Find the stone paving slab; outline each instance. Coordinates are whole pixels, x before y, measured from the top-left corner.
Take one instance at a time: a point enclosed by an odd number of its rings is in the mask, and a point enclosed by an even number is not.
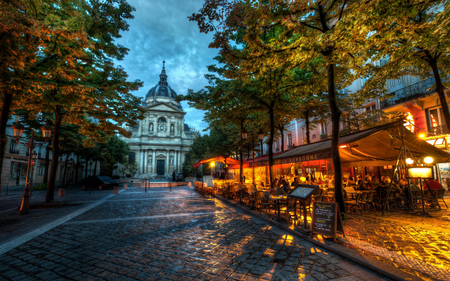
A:
[[[409,273],[415,274],[424,278],[444,280],[450,280],[450,210],[445,209],[445,205],[443,210],[430,212],[432,218],[415,215],[403,212],[397,212],[387,213],[383,216],[380,212],[370,214],[366,213],[362,215],[351,215],[349,220],[345,221],[345,227],[348,238],[340,240],[366,253],[370,253],[390,263],[394,263],[397,267]],[[447,205],[450,205],[450,200],[447,199]]]
[[[0,256],[0,280],[91,280],[295,280],[382,280],[379,276],[343,260],[333,254],[328,253],[305,241],[292,236],[262,221],[237,211],[215,199],[201,198],[192,190],[186,187],[175,191],[189,196],[185,199],[173,198],[139,200],[143,195],[131,188],[80,215],[61,224],[29,241],[18,246]]]

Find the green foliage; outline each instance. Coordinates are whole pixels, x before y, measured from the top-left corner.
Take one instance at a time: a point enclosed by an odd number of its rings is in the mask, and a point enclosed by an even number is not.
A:
[[[40,184],[36,186],[33,187],[33,190],[46,190],[47,188],[47,183],[44,183]]]

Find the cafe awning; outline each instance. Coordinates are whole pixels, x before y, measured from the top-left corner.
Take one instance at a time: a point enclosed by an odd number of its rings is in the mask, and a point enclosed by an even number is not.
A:
[[[229,165],[238,164],[240,163],[239,160],[233,159],[235,158],[221,156],[217,156],[212,158],[206,159],[201,160],[193,164],[193,168],[197,168],[200,167],[201,164],[212,162],[220,162]]]
[[[397,158],[402,144],[399,131],[399,122],[394,122],[340,137],[339,142],[341,161],[344,166],[378,166],[395,164]],[[331,158],[331,139],[297,147],[278,155],[274,156],[274,165],[283,164]],[[415,157],[431,156],[435,158],[435,162],[448,162],[450,159],[450,154],[427,143],[408,130],[404,128],[404,140],[407,147]],[[268,159],[257,163],[258,166],[268,166]]]

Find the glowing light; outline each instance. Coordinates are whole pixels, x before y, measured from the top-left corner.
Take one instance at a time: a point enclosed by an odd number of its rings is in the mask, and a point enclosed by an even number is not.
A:
[[[421,133],[420,135],[419,133],[419,138],[423,138],[422,139],[426,137],[426,134],[425,133]]]
[[[412,165],[414,162],[414,160],[410,158],[407,158],[406,161],[407,164]]]
[[[433,163],[434,159],[431,157],[429,156],[424,158],[424,162],[427,164],[429,164]]]
[[[404,124],[405,127],[412,132],[414,132],[415,127],[415,123],[414,118],[411,112],[406,112],[405,115],[406,122]]]
[[[343,145],[339,146],[339,148],[346,148],[348,146],[346,145]]]
[[[211,162],[210,166],[213,167],[215,166],[215,162]]]

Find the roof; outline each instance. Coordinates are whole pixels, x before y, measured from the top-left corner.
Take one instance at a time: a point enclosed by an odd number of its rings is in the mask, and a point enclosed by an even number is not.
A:
[[[160,75],[160,81],[154,87],[150,89],[146,96],[146,98],[157,97],[168,97],[174,99],[175,99],[177,95],[175,91],[170,87],[167,81],[167,77],[165,69],[165,61],[163,61],[163,67],[162,71]]]
[[[340,137],[339,141],[341,162],[346,166],[375,166],[390,165],[397,159],[402,143],[400,137],[399,122],[394,122],[344,136]],[[331,158],[331,139],[319,142],[300,146],[280,154],[273,157],[275,164],[283,164],[315,160]],[[435,157],[437,162],[448,162],[450,154],[429,144],[425,141],[419,138],[408,130],[403,129],[405,145],[415,157],[430,156]],[[268,165],[268,161],[259,161],[257,166],[264,166]]]
[[[230,157],[219,156],[202,160],[201,160],[193,164],[193,168],[197,168],[198,167],[202,164],[212,162],[219,162],[224,163],[228,165],[239,164],[240,162],[240,161]]]
[[[185,123],[184,126],[184,131],[190,131],[190,129],[189,125]]]

